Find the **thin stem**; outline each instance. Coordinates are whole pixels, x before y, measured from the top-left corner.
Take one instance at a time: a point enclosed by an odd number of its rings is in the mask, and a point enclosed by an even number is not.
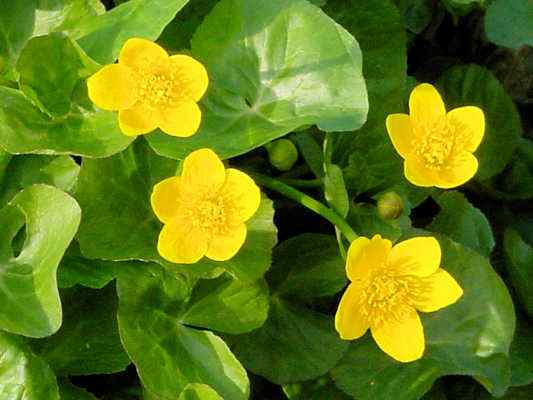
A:
[[[293,188],[278,180],[256,173],[248,173],[258,184],[280,193],[320,215],[329,221],[338,228],[350,243],[358,237],[358,236],[344,219],[334,211],[318,201],[294,188]]]
[[[297,179],[281,178],[278,180],[288,185],[297,187],[308,188],[321,187],[323,184],[323,180],[322,178],[310,179]]]

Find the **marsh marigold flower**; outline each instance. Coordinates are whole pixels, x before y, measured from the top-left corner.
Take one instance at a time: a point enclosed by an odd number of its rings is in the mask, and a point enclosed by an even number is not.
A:
[[[105,110],[118,111],[119,125],[124,135],[135,136],[148,133],[159,127],[164,132],[172,136],[185,137],[191,136],[198,130],[201,120],[201,112],[197,103],[204,94],[208,85],[208,75],[202,64],[187,55],[177,55],[169,56],[163,48],[148,40],[137,38],[131,38],[123,46],[120,53],[118,63],[105,66],[87,80],[89,98],[98,106]]]
[[[260,204],[260,190],[253,180],[246,174],[233,168],[226,169],[216,154],[209,149],[201,149],[191,153],[184,161],[181,175],[165,179],[154,186],[151,198],[151,202],[154,212],[164,225],[158,239],[158,251],[163,258],[175,263],[195,263],[205,256],[216,261],[222,261],[230,259],[239,251],[245,240],[247,232],[245,222],[253,216]]]
[[[390,241],[375,235],[371,240],[361,237],[352,242],[347,255],[346,270],[350,283],[341,300],[335,318],[335,326],[342,339],[351,340],[362,337],[369,328],[374,339],[383,351],[398,361],[409,362],[421,358],[425,348],[425,341],[423,327],[416,311],[433,312],[456,302],[462,295],[462,289],[450,274],[440,268],[441,250],[438,241],[431,237],[418,237],[401,242],[393,246]]]
[[[478,148],[484,135],[485,121],[483,112],[480,108],[473,106],[459,107],[446,113],[444,104],[437,90],[431,84],[420,84],[414,88],[410,96],[409,103],[410,114],[392,114],[387,117],[386,122],[387,131],[395,148],[404,160],[404,175],[414,185],[426,187],[435,186],[441,188],[452,188],[463,184],[474,176],[478,168],[478,161],[472,153]]]

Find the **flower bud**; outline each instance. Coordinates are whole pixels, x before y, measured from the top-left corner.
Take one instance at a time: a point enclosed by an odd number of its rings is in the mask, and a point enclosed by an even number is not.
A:
[[[378,215],[383,219],[388,220],[392,220],[396,219],[400,217],[404,209],[403,201],[399,195],[395,192],[387,192],[381,196],[378,200],[377,205]]]
[[[296,162],[298,158],[298,151],[296,147],[290,140],[286,139],[280,139],[265,145],[265,147],[269,156],[269,160],[271,164],[276,168],[281,171],[287,171],[291,169]]]

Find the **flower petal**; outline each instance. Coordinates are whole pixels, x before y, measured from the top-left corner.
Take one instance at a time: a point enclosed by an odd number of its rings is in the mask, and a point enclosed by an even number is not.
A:
[[[261,199],[261,193],[259,188],[250,176],[238,170],[232,168],[226,169],[226,181],[221,189],[221,193],[226,200],[230,203],[235,211],[235,215],[232,217],[241,222],[246,221],[252,217],[259,207]]]
[[[128,136],[135,136],[145,134],[150,132],[157,128],[157,123],[158,117],[156,111],[145,105],[138,103],[134,107],[124,110],[119,110],[119,127],[124,134]]]
[[[151,41],[140,38],[129,38],[121,49],[119,57],[119,63],[128,66],[136,70],[143,68],[147,65],[153,65],[168,59],[168,54],[162,47]]]
[[[421,277],[425,277],[435,273],[439,267],[441,262],[441,249],[438,241],[433,237],[417,237],[400,242],[395,245],[391,251],[389,260],[397,275],[413,275]]]
[[[208,247],[208,239],[207,235],[203,230],[193,226],[188,219],[179,217],[174,219],[169,223],[164,225],[160,233],[157,247],[160,255],[165,259],[173,263],[186,264],[190,264],[195,263],[201,259],[207,251]]]
[[[195,102],[188,102],[174,108],[168,108],[161,110],[158,125],[163,132],[169,135],[179,137],[187,137],[191,136],[197,132],[201,122],[201,110]]]
[[[182,193],[187,196],[200,196],[200,197],[217,193],[224,183],[226,178],[226,172],[223,163],[215,153],[211,149],[203,148],[195,151],[189,154],[183,162],[181,182]]]
[[[186,90],[192,97],[193,101],[199,101],[205,93],[207,89],[209,81],[207,72],[204,66],[198,61],[191,57],[184,55],[175,55],[170,57],[171,64],[171,68],[176,69],[183,78],[186,83]]]
[[[425,288],[423,300],[418,300],[415,306],[418,310],[425,312],[433,312],[457,302],[463,293],[462,289],[454,278],[449,273],[442,269],[438,269],[435,273],[427,277],[423,278],[422,282],[427,285]]]
[[[135,89],[135,83],[132,71],[128,67],[117,64],[113,64],[105,66],[87,80],[88,91],[88,95],[92,102],[102,109],[114,111],[129,108],[137,101]]]
[[[406,114],[392,114],[387,116],[386,125],[389,136],[397,152],[405,159],[412,152],[413,131],[410,116]]]
[[[396,360],[402,362],[409,362],[414,361],[422,357],[425,349],[425,342],[423,326],[417,313],[413,310],[405,315],[405,318],[400,322],[394,319],[385,321],[380,326],[371,326],[371,332],[374,339],[378,345],[383,351]]]
[[[350,284],[344,293],[339,304],[335,317],[335,327],[342,340],[352,340],[363,336],[369,327],[369,325],[360,308],[360,296],[362,289],[359,284],[359,283],[355,282]]]
[[[474,177],[478,169],[478,162],[475,156],[468,152],[464,152],[460,155],[455,157],[449,169],[443,169],[439,174],[438,182],[434,185],[443,189],[448,189],[460,186],[468,181],[473,177]]]
[[[156,184],[153,188],[151,196],[151,204],[155,214],[161,222],[166,223],[176,216],[178,209],[179,187],[180,177],[170,177]]]
[[[404,174],[407,180],[414,185],[422,187],[430,187],[435,185],[437,181],[436,173],[429,169],[415,159],[410,157],[405,160],[404,165]]]
[[[230,259],[235,256],[245,242],[247,231],[246,225],[243,223],[230,233],[225,235],[215,235],[210,242],[206,255],[209,258],[215,261],[225,261]]]
[[[471,106],[466,106],[464,107],[460,107],[452,110],[446,115],[449,123],[465,131],[467,135],[465,149],[471,152],[474,152],[480,144],[483,138],[485,130],[485,119],[483,111],[479,107]]]
[[[446,115],[445,106],[441,97],[436,88],[430,84],[424,83],[423,84],[417,85],[410,94],[409,103],[410,115],[414,124],[425,123],[434,121]]]
[[[389,255],[392,245],[390,240],[384,239],[379,235],[375,235],[371,240],[364,238],[359,238],[352,242],[348,252],[346,268],[348,278],[353,282],[360,280],[364,280],[373,269],[386,261]]]

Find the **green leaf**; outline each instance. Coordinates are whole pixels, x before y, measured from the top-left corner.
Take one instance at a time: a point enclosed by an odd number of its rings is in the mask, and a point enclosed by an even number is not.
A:
[[[101,374],[109,374],[125,370],[131,362],[122,347],[118,331],[116,316],[118,306],[114,286],[109,285],[101,290],[95,290],[78,287],[61,290],[61,298],[64,306],[62,327],[56,334],[48,338],[34,341],[33,346],[35,352],[46,360],[58,376],[67,376]]]
[[[352,398],[345,394],[334,385],[330,378],[324,377],[316,380],[302,383],[296,383],[284,385],[282,389],[289,400],[349,400]]]
[[[513,102],[497,79],[489,70],[474,64],[457,66],[447,70],[437,83],[448,110],[462,106],[470,105],[480,107],[485,114],[486,126],[485,135],[479,148],[475,153],[479,163],[479,169],[476,176],[478,180],[485,180],[501,172],[510,160],[512,156],[522,132],[520,117]]]
[[[5,167],[5,173],[3,181],[0,173],[0,206],[3,206],[9,202],[15,194],[25,188],[38,183],[54,186],[64,191],[68,192],[72,191],[77,181],[80,168],[72,158],[68,156],[42,156],[27,155],[23,156],[16,156],[9,159]]]
[[[411,222],[408,216],[404,214],[403,216],[395,220],[384,220],[379,215],[376,206],[369,204],[353,204],[348,215],[348,221],[353,228],[362,236],[370,238],[377,234],[394,242],[398,240],[401,237],[403,230],[410,228]]]
[[[303,132],[298,132],[291,135],[291,138],[296,144],[300,153],[315,176],[319,178],[324,176],[324,170],[323,166],[324,162],[323,152],[320,146],[312,135],[311,131],[308,130]]]
[[[0,75],[9,68],[14,66],[23,47],[26,42],[32,35],[35,12],[33,1],[2,1],[0,4]]]
[[[533,247],[524,241],[518,232],[509,228],[504,231],[504,249],[507,260],[506,266],[508,275],[517,295],[521,305],[529,316],[533,318]]]
[[[502,395],[509,384],[510,372],[508,353],[515,326],[515,319],[512,301],[505,286],[486,259],[477,253],[462,246],[443,236],[438,236],[443,256],[442,265],[458,282],[464,291],[463,297],[455,304],[433,313],[421,313],[426,339],[426,349],[423,359],[406,364],[398,363],[380,350],[368,334],[363,338],[353,342],[345,356],[331,372],[335,382],[343,391],[361,400],[370,399],[375,400],[386,399],[409,400],[421,397],[431,386],[435,379],[444,375],[471,375],[483,380],[490,391],[495,395]]]
[[[72,384],[66,378],[59,381],[59,391],[61,400],[99,400],[90,393],[83,389]]]
[[[121,264],[116,262],[95,259],[93,260],[86,259],[81,253],[78,242],[73,241],[62,259],[58,269],[58,287],[63,288],[68,288],[78,284],[87,287],[95,289],[100,289],[116,278],[117,268],[120,268]]]
[[[144,387],[157,398],[172,400],[179,396],[189,383],[204,383],[210,386],[225,399],[246,400],[249,395],[249,381],[244,369],[228,348],[224,341],[209,331],[200,331],[180,324],[178,316],[182,311],[190,292],[187,282],[180,276],[171,274],[156,264],[144,264],[136,267],[122,268],[118,280],[119,308],[119,325],[122,341],[128,353],[135,364]]]
[[[186,311],[181,317],[181,322],[189,326],[199,327],[231,334],[241,334],[258,328],[264,324],[268,314],[269,303],[268,288],[263,279],[253,283],[244,283],[227,276],[222,276],[213,280],[202,280],[195,288]]]
[[[47,114],[54,118],[63,116],[69,112],[72,106],[71,97],[78,82],[97,71],[98,65],[83,54],[71,39],[60,33],[52,33],[52,34],[31,39],[23,49],[17,63],[17,69],[20,75],[19,84],[23,92]]]
[[[74,199],[58,189],[43,185],[34,185],[21,192],[5,207],[0,212],[0,244],[0,302],[3,306],[0,312],[0,328],[10,332],[32,337],[42,337],[51,335],[59,329],[61,322],[61,306],[57,287],[56,274],[57,267],[64,253],[75,234],[80,220],[80,210]],[[25,241],[20,253],[15,257],[10,243],[25,224]]]
[[[402,15],[403,15],[406,28],[415,33],[420,34],[428,26],[432,19],[434,4],[432,0],[397,0],[398,6]]]
[[[93,17],[105,13],[105,6],[98,0],[37,0],[36,3],[37,8],[33,35],[38,36],[45,35],[51,32],[58,32],[65,31],[74,27],[84,19]]]
[[[69,154],[83,155],[94,157],[105,157],[120,151],[125,148],[132,142],[133,138],[123,135],[118,126],[116,113],[95,109],[87,100],[86,88],[78,89],[83,92],[79,97],[86,103],[74,103],[69,114],[63,118],[53,119],[40,111],[21,91],[0,86],[0,96],[2,100],[0,104],[0,145],[10,153]]]
[[[83,19],[77,24],[70,27],[67,32],[71,37],[75,39],[87,53],[91,57],[102,64],[109,64],[115,62],[124,43],[131,37],[138,37],[153,40],[157,39],[165,27],[189,0],[182,0],[168,1],[164,0],[131,0],[101,15]]]
[[[236,257],[224,262],[217,262],[204,259],[194,265],[181,265],[171,264],[162,259],[157,252],[157,239],[162,226],[153,212],[149,201],[153,186],[160,181],[176,174],[177,162],[157,155],[140,140],[122,153],[106,159],[83,159],[76,196],[84,212],[84,218],[80,227],[79,240],[81,251],[85,257],[120,261],[132,259],[157,262],[163,265],[169,265],[182,271],[189,271],[200,274],[213,274],[222,267],[238,278],[251,282],[259,279],[270,266],[271,250],[276,242],[276,229],[273,223],[273,213],[272,202],[264,197],[256,214],[247,222],[248,230],[246,241]]]
[[[345,185],[342,168],[335,164],[327,164],[326,162],[325,166],[324,189],[324,194],[329,206],[333,208],[340,216],[345,217],[348,213],[350,205],[349,198]]]
[[[528,0],[494,0],[488,7],[484,20],[486,33],[489,40],[497,45],[517,49],[523,46],[533,46],[533,3]]]
[[[24,342],[22,338],[17,336],[8,334],[0,331],[0,353],[2,356],[0,359],[0,398],[8,400],[14,399],[27,400],[60,400],[56,379],[50,367],[39,357],[35,356]]]
[[[398,9],[388,0],[350,0],[341,2],[329,2],[324,11],[346,28],[359,42],[364,55],[363,62],[370,106],[367,122],[362,129],[348,135],[337,135],[335,138],[333,162],[344,168],[344,180],[349,191],[358,194],[377,187],[385,188],[401,180],[403,175],[400,157],[396,153],[385,130],[385,119],[388,114],[401,112],[403,108],[403,96],[406,77],[406,46],[405,31]]]
[[[237,356],[249,370],[256,374],[263,376],[272,382],[278,384],[283,384],[312,379],[323,375],[336,365],[348,346],[347,342],[340,340],[334,329],[331,318],[324,315],[290,303],[277,297],[272,297],[269,316],[263,327],[248,334],[238,336],[234,338],[235,342],[233,348]]]
[[[210,85],[203,103],[203,122],[199,132],[190,138],[178,139],[159,133],[147,135],[149,142],[158,153],[173,158],[181,159],[192,150],[205,147],[213,148],[223,159],[239,155],[286,134],[301,126],[315,124],[324,131],[345,131],[359,128],[365,122],[368,106],[366,90],[361,68],[361,52],[355,39],[319,9],[304,0],[221,0],[196,31],[192,41],[192,52],[207,68],[210,78]]]
[[[179,396],[178,400],[223,400],[223,398],[218,395],[217,392],[207,385],[203,384],[193,383],[188,385],[187,385],[183,392]]]
[[[302,299],[331,296],[340,291],[347,284],[344,262],[339,253],[338,244],[334,237],[327,235],[311,233],[306,233],[294,237],[283,242],[275,248],[273,256],[273,266],[267,277],[272,288],[277,295]]]
[[[494,238],[490,224],[484,214],[478,209],[471,205],[464,195],[456,191],[449,191],[433,197],[440,207],[440,211],[429,226],[426,229],[444,234],[461,244],[487,257],[489,257],[495,244]]]

